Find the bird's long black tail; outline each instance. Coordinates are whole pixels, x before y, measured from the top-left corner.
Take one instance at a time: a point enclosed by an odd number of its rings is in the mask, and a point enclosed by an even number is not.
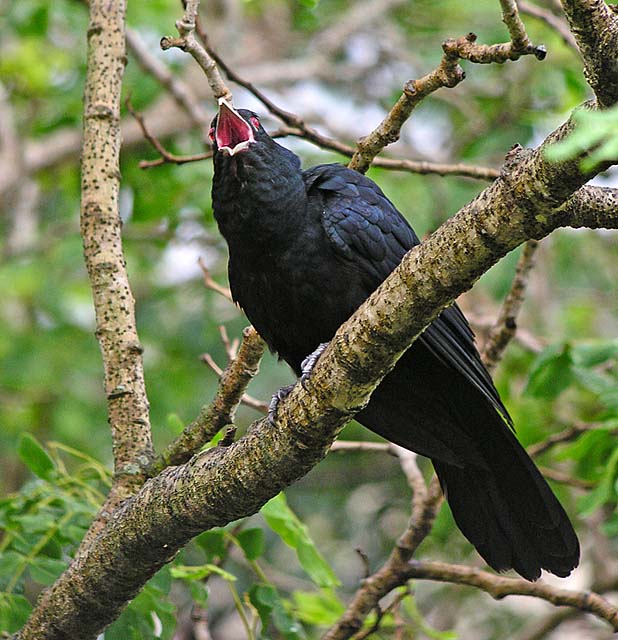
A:
[[[528,580],[536,580],[544,569],[559,576],[567,576],[579,562],[579,543],[568,517],[545,480],[516,438],[502,414],[507,412],[497,399],[492,403],[491,394],[482,394],[466,377],[453,371],[418,347],[410,351],[375,391],[368,406],[356,416],[359,422],[393,442],[431,458],[457,525],[490,566],[499,572],[512,568]]]
[[[579,560],[579,543],[567,515],[542,476],[512,433],[506,429],[495,430],[484,459],[488,467],[466,465],[461,467],[434,460],[434,465],[457,525],[489,565],[499,572],[511,568],[528,580],[536,580],[544,569],[562,577],[568,576]]]

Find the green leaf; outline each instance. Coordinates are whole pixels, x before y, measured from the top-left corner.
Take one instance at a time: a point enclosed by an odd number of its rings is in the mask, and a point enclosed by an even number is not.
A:
[[[178,435],[182,432],[185,426],[181,419],[179,415],[175,413],[170,413],[167,417],[166,421],[169,428],[172,433]]]
[[[618,338],[611,340],[598,340],[580,343],[572,347],[572,357],[575,365],[588,368],[593,367],[606,362],[611,359],[618,359]]]
[[[586,462],[588,466],[594,467],[594,461],[600,456],[604,469],[608,455],[607,451],[612,451],[614,447],[614,439],[612,432],[618,428],[618,420],[609,420],[596,428],[581,435],[578,439],[564,447],[561,451],[556,453],[557,460],[565,460],[569,459]]]
[[[22,566],[25,561],[25,559],[23,555],[12,550],[3,552],[0,556],[0,587],[10,580],[13,576]]]
[[[241,531],[236,537],[248,560],[254,560],[263,555],[265,549],[264,536],[264,531],[260,528],[252,528]]]
[[[218,529],[220,530],[207,531],[199,535],[195,540],[196,543],[205,553],[207,560],[211,562],[216,558],[222,559],[226,557],[227,553],[225,534],[224,530]]]
[[[580,161],[581,168],[585,171],[591,170],[600,163],[606,161],[614,162],[618,154],[618,109],[614,108],[599,111],[582,108],[574,112],[573,117],[576,125],[569,135],[559,142],[551,145],[545,149],[545,155],[549,161],[556,162],[571,160],[579,155],[586,154]]]
[[[262,625],[262,633],[263,637],[267,637],[265,634],[270,623],[272,623],[283,636],[287,640],[304,640],[306,636],[301,624],[290,615],[286,608],[275,587],[269,584],[258,583],[252,586],[249,592],[249,600],[258,612]]]
[[[299,622],[293,619],[280,601],[274,607],[272,615],[272,621],[275,626],[283,635],[286,640],[304,640],[306,635],[302,626]]]
[[[601,530],[603,534],[609,538],[613,538],[618,537],[618,513],[614,512],[607,521],[601,524]]]
[[[158,592],[163,595],[169,594],[172,584],[172,578],[170,568],[170,566],[164,566],[148,581],[148,588]]]
[[[618,476],[618,448],[615,448],[607,464],[606,469],[597,487],[587,495],[582,497],[579,502],[579,508],[582,516],[586,517],[592,514],[598,508],[607,503],[616,499],[616,479]]]
[[[552,345],[544,350],[533,363],[525,393],[535,397],[540,397],[552,400],[573,383],[574,377],[572,366],[571,347],[567,344]]]
[[[45,511],[41,510],[33,514],[27,514],[19,516],[19,522],[25,534],[34,534],[45,533],[57,527],[57,514],[47,510]]]
[[[214,574],[219,576],[229,582],[234,582],[237,578],[232,574],[213,564],[206,564],[198,566],[186,565],[178,565],[170,568],[171,576],[174,578],[189,580],[202,580],[207,577]]]
[[[30,433],[24,433],[21,438],[18,449],[19,456],[26,466],[38,477],[42,479],[49,480],[55,475],[56,469],[55,463],[39,442]]]
[[[330,566],[321,555],[315,546],[309,535],[306,527],[289,507],[284,494],[280,493],[263,506],[261,512],[267,523],[281,538],[286,544],[296,550],[300,564],[317,586],[327,588],[338,586],[340,582]]]
[[[202,608],[206,608],[208,599],[208,590],[206,586],[203,582],[195,581],[190,581],[188,584],[191,597],[194,603]]]
[[[264,630],[268,627],[273,609],[276,603],[278,596],[276,588],[269,584],[258,583],[253,585],[248,593],[250,601],[257,611],[261,621]]]
[[[337,596],[333,590],[322,590],[316,593],[297,591],[293,593],[293,598],[295,605],[297,617],[303,622],[314,625],[321,626],[331,626],[342,616],[345,611],[345,606]]]
[[[172,640],[176,626],[175,605],[167,599],[162,597],[158,587],[153,587],[149,582],[142,591],[126,608],[116,622],[105,630],[105,640],[156,640]]]
[[[17,632],[25,623],[31,613],[32,607],[28,601],[24,596],[15,594],[0,593],[0,631],[5,631],[9,633]]]
[[[47,586],[53,584],[60,575],[67,567],[67,562],[47,557],[39,556],[33,560],[29,567],[29,572],[33,580],[38,583]]]

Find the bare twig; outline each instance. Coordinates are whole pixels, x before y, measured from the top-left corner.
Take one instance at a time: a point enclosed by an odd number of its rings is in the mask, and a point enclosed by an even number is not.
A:
[[[545,48],[532,46],[526,37],[525,44],[521,42],[521,32],[516,21],[509,12],[508,25],[516,35],[517,45],[513,42],[491,45],[476,45],[476,35],[472,33],[460,38],[446,40],[443,44],[443,58],[436,69],[418,80],[411,80],[406,83],[402,94],[381,123],[367,136],[358,143],[358,148],[348,165],[351,168],[364,173],[384,147],[399,139],[401,128],[414,109],[425,97],[443,87],[453,88],[466,77],[458,62],[461,58],[477,63],[501,63],[507,60],[516,60],[523,55],[534,54],[539,60],[545,57]],[[505,5],[515,4],[508,0],[500,0]]]
[[[144,169],[167,163],[177,164],[181,164],[203,160],[212,156],[212,151],[202,153],[189,156],[178,156],[167,151],[157,138],[151,133],[146,124],[143,116],[134,109],[129,96],[125,101],[126,108],[137,122],[144,136],[162,157],[153,161],[141,161],[139,166]]]
[[[426,96],[442,87],[454,87],[466,77],[458,63],[459,57],[445,42],[443,46],[444,54],[442,60],[436,69],[420,79],[408,81],[405,86],[402,94],[385,118],[372,132],[358,143],[358,148],[347,166],[362,173],[366,172],[373,160],[383,148],[399,139],[401,128],[414,109]]]
[[[574,609],[560,609],[552,611],[550,614],[539,622],[535,623],[532,628],[526,629],[523,634],[516,640],[543,640],[548,637],[549,633],[568,621],[583,615],[585,611],[573,608]],[[614,591],[618,588],[618,577],[612,575],[609,579],[603,580],[596,580],[592,585],[588,591],[598,594],[602,594]]]
[[[269,403],[255,398],[247,393],[244,393],[240,403],[264,414],[268,413]],[[224,372],[215,361],[210,354],[206,353],[201,356],[202,360],[220,379]]]
[[[546,452],[550,449],[559,444],[571,442],[579,437],[583,433],[597,429],[598,425],[594,423],[576,423],[558,433],[552,434],[542,441],[528,447],[527,450],[531,457],[537,457]]]
[[[387,614],[395,612],[399,607],[404,599],[409,596],[411,592],[407,586],[405,589],[396,595],[386,608],[382,609],[379,605],[376,608],[376,617],[372,625],[366,629],[361,631],[353,636],[352,640],[364,640],[367,638],[371,638],[376,631],[380,628],[382,621]]]
[[[520,12],[541,20],[554,29],[561,37],[565,43],[579,53],[576,41],[567,24],[561,18],[551,11],[532,4],[523,0],[518,0],[518,5]]]
[[[522,21],[519,15],[517,4],[515,0],[500,0],[504,22],[509,32],[513,49],[517,52],[521,52],[525,53],[531,46],[531,44]]]
[[[540,353],[546,345],[541,339],[525,329],[518,327],[517,331],[513,339],[516,342],[523,348],[534,353]],[[485,341],[487,338],[486,334],[494,327],[495,321],[495,317],[486,314],[478,315],[468,310],[467,309],[466,316],[471,326],[477,334],[485,334]]]
[[[539,242],[530,240],[525,243],[517,264],[516,271],[510,290],[505,299],[495,323],[490,332],[482,352],[482,359],[488,370],[492,371],[501,359],[506,348],[515,335],[517,330],[516,319],[523,303],[528,283],[529,276],[534,265],[534,256]]]
[[[342,616],[332,628],[324,635],[323,640],[342,640],[353,637],[359,632],[366,617],[374,610],[380,611],[378,606],[380,599],[395,588],[406,584],[407,580],[403,575],[413,554],[429,532],[443,499],[442,494],[437,477],[433,477],[429,485],[426,485],[416,465],[416,454],[396,446],[397,454],[400,458],[407,479],[413,489],[412,514],[409,526],[400,537],[384,565],[371,576],[365,579]]]
[[[338,440],[333,443],[330,449],[331,452],[375,452],[386,453],[393,456],[398,456],[397,445],[390,443],[356,441]]]
[[[609,623],[618,632],[618,609],[612,605],[598,594],[593,592],[572,591],[550,585],[541,580],[533,583],[520,578],[511,578],[497,575],[471,567],[430,561],[415,561],[410,562],[404,574],[407,579],[426,579],[457,584],[461,584],[475,587],[484,591],[496,599],[501,599],[510,595],[524,595],[543,599],[557,606],[567,606],[591,613]]]
[[[148,468],[149,475],[155,475],[168,466],[185,462],[194,454],[222,428],[233,422],[234,414],[240,402],[247,384],[257,373],[265,345],[253,327],[247,327],[243,332],[243,339],[237,354],[222,373],[215,397],[211,403],[203,407],[200,413]]]
[[[213,152],[211,151],[190,155],[179,156],[166,151],[160,158],[153,160],[141,160],[138,166],[142,169],[147,169],[167,164],[175,164],[180,165],[204,160],[212,157]]]
[[[204,284],[207,288],[212,290],[221,295],[231,302],[233,303],[233,300],[231,292],[229,288],[219,285],[212,277],[209,270],[201,256],[198,259],[198,264],[202,271]]]
[[[232,361],[237,358],[237,353],[240,341],[237,337],[232,340],[230,340],[226,329],[224,325],[220,325],[219,328],[220,337],[225,349],[228,358],[228,362]]]
[[[546,478],[558,483],[584,490],[588,490],[592,489],[596,486],[595,482],[588,481],[573,477],[556,469],[540,466],[538,468]]]
[[[194,36],[199,8],[199,0],[187,0],[185,4],[185,11],[182,19],[176,22],[176,27],[179,33],[179,37],[166,36],[161,39],[160,46],[164,50],[176,47],[192,55],[204,71],[206,75],[215,99],[225,98],[228,102],[232,102],[232,94],[225,84],[219,73],[216,63]]]
[[[148,73],[153,76],[174,99],[179,106],[184,110],[192,121],[200,129],[203,141],[208,142],[208,135],[211,117],[198,100],[190,86],[151,53],[136,31],[127,28],[126,37],[128,45],[139,65]]]

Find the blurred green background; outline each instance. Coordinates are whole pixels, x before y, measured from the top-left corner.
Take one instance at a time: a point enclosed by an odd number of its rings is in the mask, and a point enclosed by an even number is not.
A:
[[[0,121],[0,292],[0,490],[8,505],[17,491],[32,491],[32,474],[17,454],[23,434],[72,447],[108,467],[112,461],[100,356],[94,333],[94,316],[79,234],[79,142],[86,50],[87,6],[74,0],[0,2]],[[533,443],[580,421],[597,422],[600,429],[550,453],[542,463],[575,475],[583,487],[554,485],[582,532],[585,566],[572,584],[586,588],[599,578],[602,563],[590,549],[609,554],[603,570],[612,574],[618,521],[614,519],[616,462],[612,458],[618,403],[616,380],[618,316],[618,236],[611,232],[562,230],[542,242],[520,321],[522,340],[511,344],[495,378],[524,443]],[[327,134],[350,143],[376,126],[407,80],[425,74],[439,62],[442,40],[474,31],[483,44],[507,39],[497,1],[462,3],[455,0],[370,3],[252,0],[203,3],[202,16],[213,46],[236,71],[253,82],[282,107],[295,112]],[[157,157],[123,107],[123,133],[121,210],[128,268],[136,301],[155,443],[160,450],[212,397],[218,380],[199,358],[209,352],[222,367],[227,359],[217,328],[223,324],[231,337],[239,336],[247,321],[231,303],[204,287],[196,258],[202,256],[217,281],[226,282],[226,249],[213,221],[210,197],[211,161],[141,170],[138,161]],[[577,52],[543,21],[523,16],[532,42],[546,44],[549,54],[543,63],[530,56],[506,65],[464,65],[468,78],[453,90],[440,90],[421,105],[404,129],[401,141],[386,153],[397,157],[498,167],[511,145],[535,146],[589,95]],[[285,493],[343,585],[339,592],[343,600],[353,592],[364,570],[354,548],[361,547],[375,568],[383,560],[409,518],[410,495],[396,460],[384,454],[334,453]],[[464,638],[515,638],[531,617],[546,615],[548,608],[507,602],[478,609],[479,595],[468,589],[419,584],[418,608],[438,631],[425,629],[419,611],[408,611],[412,639],[454,629]],[[373,169],[369,173],[424,237],[485,187],[483,182],[457,177],[424,176]],[[130,50],[123,91],[170,151],[180,154],[203,151],[200,134],[155,79],[141,69]],[[191,58],[177,51],[159,52],[159,37],[171,33],[182,11],[174,0],[129,3],[127,22],[154,55],[188,83],[210,113],[216,112],[205,80]],[[518,252],[513,252],[481,279],[480,283],[460,300],[481,340],[511,283]],[[420,550],[421,556],[481,563],[443,509],[433,533]],[[307,587],[307,579],[276,536],[269,532],[265,552],[273,583],[285,594]],[[244,638],[233,604],[211,580],[213,638]],[[248,392],[264,400],[293,377],[287,367],[268,354]],[[346,160],[293,138],[282,142],[301,155],[304,165]],[[253,98],[231,84],[237,105],[257,110],[272,129],[278,125]],[[181,635],[190,609],[186,592],[175,594]],[[236,419],[241,430],[260,415],[243,406]],[[376,439],[352,423],[343,438]],[[79,468],[75,456],[61,454],[69,476]],[[232,570],[250,584],[242,561],[231,558]],[[604,628],[591,624],[585,637],[606,637]],[[314,638],[319,627],[305,620],[305,633]],[[599,178],[601,184],[616,184],[615,172]],[[272,637],[291,637],[276,629]]]

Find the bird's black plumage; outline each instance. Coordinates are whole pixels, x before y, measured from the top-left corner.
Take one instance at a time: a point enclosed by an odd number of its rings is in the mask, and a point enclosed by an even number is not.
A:
[[[300,375],[301,361],[334,333],[419,241],[411,227],[373,181],[338,164],[321,165],[302,171],[297,156],[271,139],[251,111],[235,111],[223,103],[212,131],[215,169],[212,193],[215,218],[229,246],[229,275],[232,294],[269,346]],[[458,526],[491,567],[499,571],[513,568],[526,579],[538,579],[542,568],[564,577],[579,563],[579,544],[567,515],[514,435],[509,416],[474,345],[474,334],[456,304],[447,309],[429,326],[377,388],[368,405],[355,417],[361,424],[397,444],[431,458]]]

